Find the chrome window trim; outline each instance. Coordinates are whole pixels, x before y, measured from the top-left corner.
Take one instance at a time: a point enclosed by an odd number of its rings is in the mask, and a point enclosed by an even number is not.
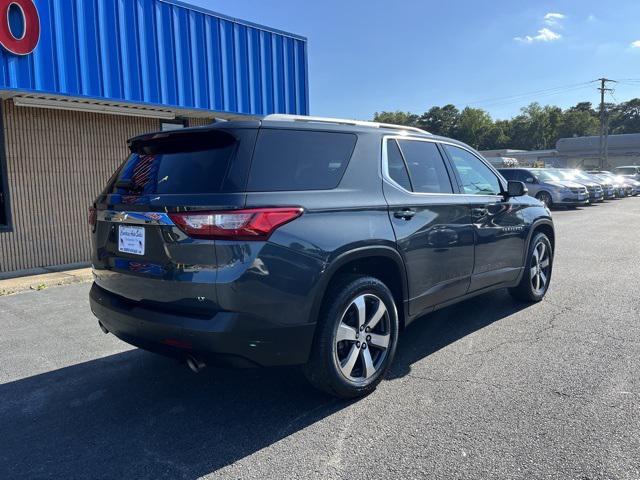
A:
[[[382,173],[383,179],[402,191],[409,194],[419,196],[448,196],[453,195],[462,196],[464,195],[478,197],[482,196],[489,197],[502,197],[502,194],[471,194],[463,192],[443,193],[414,192],[406,190],[391,178],[388,167],[387,148],[387,142],[389,139],[398,140],[407,140],[429,142],[444,145],[450,145],[466,151],[477,158],[493,172],[502,188],[506,191],[506,186],[503,181],[501,176],[497,170],[484,159],[480,157],[470,148],[451,141],[434,138],[417,137],[408,135],[385,135],[382,139]],[[447,159],[443,157],[445,163]]]
[[[141,212],[126,211],[104,210],[98,212],[98,221],[104,221],[114,223],[123,223],[137,225],[176,226],[169,216],[169,215],[163,212]]]

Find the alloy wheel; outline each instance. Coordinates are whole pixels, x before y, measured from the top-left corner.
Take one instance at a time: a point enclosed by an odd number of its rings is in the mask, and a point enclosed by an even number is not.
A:
[[[385,304],[378,296],[371,294],[362,294],[353,299],[341,317],[336,336],[334,352],[338,368],[348,380],[358,383],[365,383],[380,369],[387,357],[391,339],[391,326],[389,313]]]
[[[551,197],[548,193],[544,192],[542,192],[536,197],[547,207],[549,207],[551,203]]]
[[[536,295],[542,295],[545,291],[548,283],[551,263],[550,260],[550,252],[545,243],[541,241],[537,243],[534,249],[532,257],[532,264],[530,268],[530,276],[532,288]]]

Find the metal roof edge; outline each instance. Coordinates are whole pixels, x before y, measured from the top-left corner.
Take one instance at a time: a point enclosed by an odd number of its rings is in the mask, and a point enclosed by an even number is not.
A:
[[[69,110],[74,110],[74,107],[84,104],[100,106],[109,106],[122,107],[129,110],[134,117],[136,110],[142,111],[148,113],[156,112],[160,114],[157,118],[161,118],[163,113],[172,112],[175,116],[193,118],[206,118],[255,119],[261,118],[261,116],[228,111],[220,111],[198,108],[181,107],[174,105],[159,104],[143,102],[115,100],[111,99],[87,96],[73,95],[67,95],[51,92],[4,88],[0,90],[0,98],[5,99],[19,98],[38,99],[60,102],[58,109],[66,109],[62,107],[66,104]],[[112,113],[114,112],[103,111],[94,113]]]
[[[233,22],[239,24],[259,29],[268,32],[292,38],[307,43],[308,39],[304,36],[281,30],[256,23],[229,16],[206,8],[194,5],[178,0],[157,0],[161,2],[194,11],[207,15]]]

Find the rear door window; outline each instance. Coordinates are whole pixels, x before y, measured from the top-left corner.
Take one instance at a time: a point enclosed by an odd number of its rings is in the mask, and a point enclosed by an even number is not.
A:
[[[236,185],[228,186],[229,174],[240,141],[228,132],[218,131],[208,131],[191,134],[162,137],[145,142],[135,146],[135,150],[121,169],[117,179],[113,184],[112,192],[130,195],[169,194],[198,194],[217,193],[234,190]]]
[[[423,193],[454,193],[450,180],[444,161],[436,144],[432,142],[409,140],[399,140],[398,142],[408,168],[414,192]]]
[[[399,148],[396,140],[387,140],[387,167],[390,178],[407,191],[412,191],[412,187],[406,165]]]
[[[262,129],[259,133],[249,175],[247,190],[251,192],[274,191],[329,190],[337,187],[346,169],[353,152],[357,139],[356,134],[300,130],[278,129]]]

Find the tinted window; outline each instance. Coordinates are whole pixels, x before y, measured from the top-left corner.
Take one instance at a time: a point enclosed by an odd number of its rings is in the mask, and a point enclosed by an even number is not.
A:
[[[509,180],[518,180],[519,174],[518,176],[518,171],[511,169],[499,169],[500,174],[506,179]]]
[[[407,140],[399,140],[399,144],[403,155],[408,167],[412,185],[415,192],[426,193],[453,193],[452,186],[442,157],[436,144],[432,142],[415,141]]]
[[[345,171],[355,146],[357,138],[355,134],[293,130],[277,130],[263,129],[259,133],[249,175],[248,191],[325,190],[337,187]]]
[[[392,179],[406,190],[412,191],[412,187],[403,157],[402,156],[399,148],[395,140],[389,140],[387,143],[387,154],[388,172],[391,179]]]
[[[461,148],[449,145],[444,145],[444,147],[451,158],[454,166],[462,182],[461,186],[464,193],[469,194],[501,194],[502,190],[498,177],[479,158],[467,151]]]
[[[122,168],[112,192],[130,195],[165,194],[192,194],[215,193],[223,191],[224,184],[233,158],[238,146],[238,142],[235,137],[228,133],[219,131],[202,133],[163,137],[138,145]]]
[[[636,174],[637,172],[637,168],[635,167],[619,167],[617,168],[616,169],[616,173],[624,175],[629,175]]]

